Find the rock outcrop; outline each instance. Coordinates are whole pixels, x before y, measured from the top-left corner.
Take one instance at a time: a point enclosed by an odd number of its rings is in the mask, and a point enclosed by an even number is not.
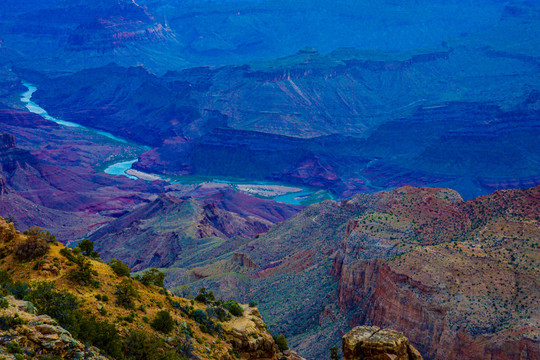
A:
[[[256,307],[243,306],[244,314],[242,318],[224,324],[224,330],[227,337],[230,341],[234,349],[244,358],[252,360],[266,360],[281,359],[281,354],[272,336],[266,331],[266,327],[259,312]]]
[[[47,355],[56,357],[74,359],[105,360],[108,358],[101,355],[98,349],[94,347],[88,347],[73,338],[69,332],[58,325],[57,321],[46,315],[36,315],[34,307],[31,303],[9,296],[0,299],[7,307],[0,310],[0,358],[5,359],[17,359],[14,354],[34,354],[31,356],[39,357]]]
[[[343,356],[344,360],[421,360],[423,359],[419,352],[410,344],[408,340],[402,333],[389,329],[381,329],[375,326],[360,326],[353,329],[343,337]]]

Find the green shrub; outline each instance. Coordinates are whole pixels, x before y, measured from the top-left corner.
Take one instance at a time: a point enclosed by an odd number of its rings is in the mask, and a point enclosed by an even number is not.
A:
[[[17,313],[15,316],[8,315],[0,316],[0,330],[8,330],[22,324],[23,322],[21,318],[20,318]]]
[[[223,306],[233,315],[238,317],[243,315],[243,309],[236,301],[232,300],[227,300],[229,301],[225,302]]]
[[[258,302],[256,301],[250,301],[249,304],[250,307],[256,307],[258,304]]]
[[[126,358],[136,360],[157,360],[159,355],[159,349],[163,347],[163,341],[150,336],[145,332],[141,330],[132,330],[129,334],[124,343],[124,353]]]
[[[5,309],[9,307],[9,303],[7,299],[3,298],[0,298],[0,309]]]
[[[222,328],[221,324],[217,324],[213,321],[209,315],[208,310],[206,312],[202,310],[198,309],[191,312],[190,317],[198,323],[200,330],[206,333],[213,335],[216,333],[221,336],[223,332],[223,328]]]
[[[5,289],[10,293],[16,298],[18,299],[22,299],[26,297],[30,291],[31,289],[28,283],[23,282],[19,280],[16,281],[10,284],[5,284]]]
[[[198,294],[197,295],[194,299],[196,301],[201,302],[205,304],[213,303],[215,301],[215,297],[212,291],[208,292],[207,292],[205,287],[201,287]]]
[[[108,295],[102,295],[101,300],[104,302],[108,302],[109,298],[108,299]]]
[[[4,287],[9,284],[12,284],[13,282],[13,281],[10,274],[4,270],[0,269],[0,286]]]
[[[65,327],[68,331],[76,327],[76,323],[77,321],[75,311],[80,307],[77,298],[73,295],[65,291],[57,291],[54,282],[39,282],[33,286],[33,287],[26,297],[26,299],[32,302],[36,307],[39,314],[46,314],[57,320],[61,326]]]
[[[164,285],[164,280],[166,276],[163,272],[157,269],[153,268],[149,269],[140,276],[138,276],[135,278],[145,285],[148,286],[152,284],[159,287],[163,287]]]
[[[108,264],[117,275],[122,276],[130,276],[130,270],[129,266],[120,260],[116,259],[111,259],[108,263]]]
[[[274,338],[275,341],[280,351],[284,351],[289,349],[285,336],[282,334]]]
[[[97,275],[96,271],[92,270],[92,266],[91,262],[86,259],[82,259],[77,265],[77,269],[71,270],[68,275],[68,278],[72,281],[82,286],[89,286],[91,285],[95,287],[99,287],[99,283],[93,277]]]
[[[67,258],[70,262],[78,264],[81,260],[76,254],[74,254],[72,250],[68,248],[63,248],[60,250],[60,254]]]
[[[117,297],[117,304],[124,307],[128,309],[133,309],[135,305],[133,300],[139,295],[134,288],[130,279],[124,279],[117,287],[116,295]]]
[[[227,321],[231,319],[231,314],[223,308],[221,307],[214,307],[206,309],[207,316],[218,319],[220,321]]]
[[[194,353],[195,349],[192,343],[192,334],[190,335],[191,328],[186,328],[184,331],[184,336],[179,336],[177,339],[176,349],[178,353],[185,357],[189,359],[194,358]]]
[[[27,240],[20,244],[15,247],[15,255],[19,261],[29,261],[43,256],[47,253],[51,246],[43,239],[38,237],[28,237]]]
[[[7,350],[9,353],[16,354],[21,354],[23,351],[21,347],[18,343],[14,342],[9,342],[7,345]]]
[[[169,312],[170,311],[162,310],[157,313],[157,314],[155,319],[150,324],[153,329],[167,334],[171,332],[173,330],[175,323]]]
[[[123,318],[123,320],[129,323],[132,323],[134,321],[135,315],[134,313],[129,313],[131,314]]]
[[[93,258],[99,258],[99,254],[95,251],[94,250],[94,242],[88,239],[83,239],[77,246],[80,250],[81,253],[85,256]]]

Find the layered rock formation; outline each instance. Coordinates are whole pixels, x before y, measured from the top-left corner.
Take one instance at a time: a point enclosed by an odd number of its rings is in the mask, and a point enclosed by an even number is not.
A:
[[[422,360],[422,356],[414,347],[409,344],[408,340],[402,333],[389,329],[383,329],[373,326],[360,326],[354,328],[343,337],[343,342],[342,347],[344,360]]]
[[[537,155],[540,151],[534,139],[540,136],[538,102],[534,95],[540,86],[536,76],[538,63],[535,57],[494,50],[496,45],[483,47],[466,39],[440,50],[402,53],[365,52],[350,48],[335,50],[327,55],[308,48],[285,58],[217,68],[200,67],[167,73],[159,78],[140,67],[128,69],[112,65],[42,81],[36,94],[37,102],[58,117],[110,132],[155,147],[143,155],[134,166],[138,170],[176,175],[189,174],[236,177],[288,182],[327,189],[342,197],[348,197],[360,191],[372,192],[405,185],[450,187],[456,189],[467,199],[504,188],[533,186],[540,183]],[[517,27],[530,34],[529,16],[516,11],[508,13],[494,31],[504,33]],[[534,52],[532,40],[526,53]],[[492,86],[492,79],[497,79],[499,86]]]
[[[73,338],[70,333],[58,325],[57,321],[46,315],[37,315],[33,304],[25,301],[16,300],[12,295],[1,299],[6,302],[7,307],[0,309],[0,318],[2,322],[2,326],[0,326],[0,354],[3,359],[17,359],[16,354],[31,354],[35,358],[43,358],[47,356],[52,356],[62,358],[97,360],[105,360],[108,358],[101,355],[99,349],[93,347],[89,347]],[[12,319],[13,323],[8,326],[8,319]],[[15,343],[19,348],[14,347]]]
[[[84,23],[77,27],[70,35],[67,43],[69,48],[75,50],[91,50],[101,52],[111,51],[119,47],[125,47],[127,43],[148,41],[161,42],[173,37],[172,31],[162,24],[158,23],[147,11],[132,0],[118,0],[91,4],[91,8],[98,9],[98,16],[87,23]]]
[[[90,239],[95,240],[97,249],[105,259],[120,258],[136,271],[151,267],[166,267],[181,266],[218,257],[244,241],[266,232],[277,222],[282,221],[299,211],[301,207],[277,203],[267,200],[259,199],[228,190],[224,190],[218,193],[202,199],[183,199],[170,195],[161,195],[158,199],[123,216],[101,228],[91,235]]]

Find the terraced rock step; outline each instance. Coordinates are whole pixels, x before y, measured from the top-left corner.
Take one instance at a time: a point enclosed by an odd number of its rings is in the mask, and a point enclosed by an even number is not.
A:
[[[344,360],[421,360],[423,359],[419,352],[411,345],[406,337],[400,332],[389,329],[381,329],[375,326],[358,326],[353,329],[343,337],[343,350]]]

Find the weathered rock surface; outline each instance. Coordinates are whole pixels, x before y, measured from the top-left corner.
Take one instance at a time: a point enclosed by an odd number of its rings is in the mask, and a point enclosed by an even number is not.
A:
[[[2,321],[3,326],[0,326],[0,356],[4,359],[16,359],[14,355],[9,352],[7,348],[10,343],[15,343],[19,345],[23,353],[39,356],[49,355],[63,358],[76,359],[105,360],[108,358],[99,354],[99,350],[94,347],[88,347],[73,338],[70,333],[63,328],[58,326],[57,322],[48,316],[44,315],[37,316],[32,304],[25,301],[17,300],[11,296],[5,298],[9,304],[8,308],[0,309],[0,319],[19,319],[14,324],[8,325],[6,321]]]
[[[343,354],[344,360],[422,360],[420,353],[410,344],[408,340],[402,333],[389,329],[381,329],[375,326],[360,326],[353,329],[343,337]]]
[[[304,360],[293,351],[281,352],[267,329],[257,308],[243,305],[244,314],[243,317],[224,323],[224,328],[225,334],[230,341],[234,348],[243,358],[251,360],[279,360],[283,359],[294,360]]]

